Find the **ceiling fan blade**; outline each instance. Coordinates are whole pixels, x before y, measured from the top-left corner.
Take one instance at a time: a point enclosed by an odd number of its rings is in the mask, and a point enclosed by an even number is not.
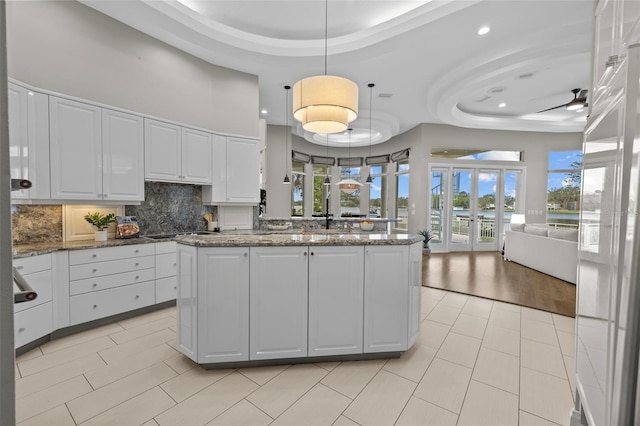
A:
[[[564,107],[566,107],[567,104],[562,104],[564,105],[561,105],[554,107],[539,111],[538,111],[535,113],[540,113],[556,109]]]

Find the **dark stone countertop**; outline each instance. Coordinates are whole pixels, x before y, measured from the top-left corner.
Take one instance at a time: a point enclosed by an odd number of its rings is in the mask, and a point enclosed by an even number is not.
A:
[[[316,232],[290,233],[263,233],[241,234],[189,235],[177,237],[176,241],[181,244],[199,247],[228,247],[251,246],[296,246],[319,245],[345,246],[356,245],[408,245],[424,241],[423,237],[415,234],[358,233],[346,233],[318,231]]]
[[[75,250],[96,248],[113,247],[137,244],[147,244],[162,241],[171,241],[171,239],[163,240],[156,240],[140,237],[141,238],[121,239],[109,239],[103,242],[98,242],[91,240],[68,242],[48,242],[13,245],[13,258],[20,258],[50,253],[62,250]]]

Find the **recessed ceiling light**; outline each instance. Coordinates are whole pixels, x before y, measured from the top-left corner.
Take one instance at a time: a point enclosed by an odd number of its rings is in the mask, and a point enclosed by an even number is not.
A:
[[[262,112],[260,113],[266,115],[268,112],[266,109],[263,109],[259,112]]]
[[[498,105],[499,108],[503,108],[506,107],[506,103],[503,102]]]
[[[480,27],[477,32],[477,35],[485,35],[491,31],[491,28],[488,26],[482,26],[484,27]]]

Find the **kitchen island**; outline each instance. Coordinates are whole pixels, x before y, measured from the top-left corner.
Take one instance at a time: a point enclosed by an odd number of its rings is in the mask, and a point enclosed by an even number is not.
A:
[[[182,236],[177,238],[178,282],[178,347],[185,355],[208,368],[300,362],[306,362],[398,356],[413,344],[419,332],[422,258],[422,236],[409,234],[319,233]]]

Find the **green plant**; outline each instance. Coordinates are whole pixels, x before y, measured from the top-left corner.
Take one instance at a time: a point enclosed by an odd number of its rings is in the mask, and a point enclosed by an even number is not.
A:
[[[429,247],[429,243],[434,237],[434,236],[433,232],[429,229],[423,229],[425,230],[420,230],[418,233],[423,236],[423,245],[424,249]]]
[[[116,223],[116,218],[115,214],[111,213],[104,215],[98,212],[93,213],[88,213],[83,217],[87,222],[94,226],[99,230],[103,230],[108,227],[110,223]]]

